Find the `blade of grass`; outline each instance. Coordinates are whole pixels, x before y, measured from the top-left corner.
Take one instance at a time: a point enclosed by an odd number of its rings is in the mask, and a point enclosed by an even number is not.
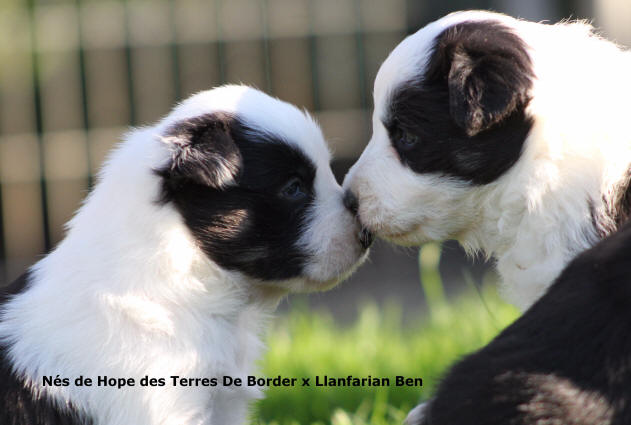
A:
[[[419,256],[420,281],[425,295],[431,317],[435,318],[438,311],[444,307],[446,303],[442,279],[439,270],[439,265],[442,248],[440,244],[432,242],[424,244],[420,249]]]

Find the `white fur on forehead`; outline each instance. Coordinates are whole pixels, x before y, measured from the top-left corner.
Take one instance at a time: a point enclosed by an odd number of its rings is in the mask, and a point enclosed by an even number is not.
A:
[[[391,93],[401,84],[423,75],[425,66],[433,50],[433,44],[438,36],[446,29],[459,23],[492,20],[504,23],[509,26],[513,26],[520,21],[509,16],[492,12],[477,10],[455,12],[429,24],[405,39],[393,50],[384,62],[377,73],[374,86],[375,114],[381,118],[386,111],[387,103]]]
[[[301,150],[318,165],[328,165],[330,158],[330,153],[320,128],[314,119],[307,113],[286,102],[279,100],[251,87],[240,85],[227,85],[201,92],[187,99],[180,104],[165,118],[159,123],[159,128],[163,130],[176,122],[215,112],[224,112],[233,114],[250,127],[279,137]]]

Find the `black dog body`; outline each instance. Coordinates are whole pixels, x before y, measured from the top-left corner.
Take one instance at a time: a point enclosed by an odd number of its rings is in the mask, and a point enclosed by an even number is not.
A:
[[[410,424],[444,425],[521,424],[554,425],[622,425],[631,423],[631,291],[631,226],[627,225],[620,231],[579,256],[568,266],[546,294],[521,317],[485,347],[461,361],[445,377],[434,398],[424,409],[422,420]]]

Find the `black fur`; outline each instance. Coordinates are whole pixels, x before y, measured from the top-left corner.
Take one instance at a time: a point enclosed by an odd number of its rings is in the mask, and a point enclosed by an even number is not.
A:
[[[166,136],[172,142],[173,154],[172,161],[169,165],[168,184],[171,189],[176,189],[180,183],[188,181],[215,188],[221,188],[231,183],[238,172],[242,161],[241,155],[232,138],[230,125],[234,120],[230,115],[218,113],[211,116],[207,115],[179,122],[170,128]]]
[[[448,373],[426,411],[427,415],[421,424],[442,425],[505,425],[631,425],[631,308],[631,225],[627,224],[619,231],[573,260],[544,296],[540,299],[520,318],[483,349],[465,358]]]
[[[403,163],[418,173],[441,173],[478,185],[490,183],[502,175],[518,160],[525,140],[532,126],[532,121],[525,113],[534,74],[524,42],[507,28],[492,21],[461,23],[448,28],[436,38],[434,48],[423,74],[397,88],[391,97],[389,111],[384,121],[394,147]]]
[[[203,251],[223,268],[245,272],[249,276],[265,280],[299,277],[310,254],[296,244],[303,232],[309,209],[315,197],[313,185],[317,168],[301,151],[275,136],[250,127],[237,117],[219,112],[179,123],[170,130],[168,136],[176,141],[172,162],[157,172],[163,179],[162,202],[172,202],[181,214]],[[301,195],[294,198],[291,194]]]
[[[0,345],[0,403],[0,424],[5,425],[91,425],[91,421],[79,414],[73,406],[69,404],[60,409],[43,393],[36,397],[25,385],[22,379],[15,375],[7,353],[6,341]],[[0,310],[12,296],[24,292],[28,284],[28,272],[7,287],[2,289],[0,296]]]
[[[624,177],[620,183],[612,187],[610,192],[599,200],[588,199],[588,207],[590,212],[592,228],[597,236],[601,239],[616,231],[631,218],[631,169],[628,169]],[[601,202],[604,208],[597,208],[598,202]]]

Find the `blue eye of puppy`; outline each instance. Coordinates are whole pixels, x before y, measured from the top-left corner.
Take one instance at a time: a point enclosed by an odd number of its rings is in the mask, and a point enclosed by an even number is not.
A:
[[[281,190],[281,196],[289,200],[301,200],[307,197],[307,190],[303,181],[298,177],[294,177],[289,180]]]
[[[419,141],[419,137],[409,132],[399,130],[397,133],[396,142],[401,149],[409,149],[415,146]]]

